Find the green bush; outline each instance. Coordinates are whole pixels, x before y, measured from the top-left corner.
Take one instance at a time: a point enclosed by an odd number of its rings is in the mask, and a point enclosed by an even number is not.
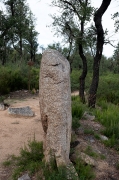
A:
[[[79,127],[80,125],[80,120],[82,116],[84,111],[84,107],[80,100],[79,96],[72,96],[72,128],[75,129]]]
[[[32,67],[31,72],[31,89],[36,88],[34,89],[39,89],[39,68]]]
[[[26,172],[30,175],[31,179],[33,177],[37,178],[37,180],[44,180],[44,178],[47,180],[62,180],[67,179],[67,175],[69,168],[67,168],[63,166],[57,168],[57,166],[56,162],[51,160],[50,164],[46,164],[43,159],[44,158],[43,153],[43,146],[42,142],[37,142],[36,140],[28,142],[28,145],[21,149],[20,154],[21,155],[17,157],[13,155],[10,159],[9,159],[2,164],[5,166],[9,166],[9,168],[11,167],[13,173],[12,175],[12,179],[15,180],[16,180]],[[89,180],[93,179],[94,175],[93,171],[91,166],[85,164],[82,160],[78,159],[77,160],[74,166],[81,180]],[[73,173],[69,175],[72,177],[72,180],[76,180],[77,179],[75,175],[75,173],[71,172]]]
[[[19,69],[17,69],[11,73],[10,80],[8,84],[9,88],[10,86],[10,91],[14,91],[23,89],[27,89],[27,80],[23,75],[22,77],[21,69],[17,68]]]
[[[10,66],[0,67],[0,94],[6,94],[10,92],[10,91],[14,91],[24,89],[28,89],[28,83],[30,79],[30,86],[32,91],[33,88],[38,89],[39,87],[39,68],[32,67],[30,70],[30,78],[29,75],[29,67],[26,65],[18,67],[16,66]]]
[[[101,109],[102,110],[97,109],[95,110],[95,114],[97,119],[105,128],[103,132],[103,134],[107,136],[108,138],[109,136],[109,141],[108,141],[105,143],[111,147],[114,147],[115,145],[119,147],[119,143],[117,143],[117,141],[119,138],[119,108],[118,106],[111,103],[108,103],[104,102],[104,106],[102,102],[102,106],[106,107]]]
[[[20,152],[20,156],[17,157],[13,159],[15,164],[15,168],[14,171],[13,176],[12,176],[14,180],[18,179],[18,178],[22,172],[28,171],[31,174],[35,173],[37,170],[38,172],[38,170],[42,163],[43,155],[43,143],[39,142],[38,143],[35,139],[34,141],[28,143],[28,147],[24,147]]]
[[[80,119],[82,117],[84,108],[83,109],[83,105],[80,100],[79,96],[75,96],[73,97],[72,95],[72,117],[75,117]]]
[[[92,180],[96,177],[95,176],[93,169],[90,165],[86,165],[80,158],[78,158],[75,165],[75,168],[80,178],[80,180]]]
[[[6,94],[10,92],[10,88],[8,84],[9,84],[10,80],[10,76],[11,72],[10,73],[9,69],[4,69],[6,68],[2,67],[0,69],[0,94]]]
[[[106,102],[111,102],[115,104],[118,104],[119,102],[119,81],[118,74],[116,74],[108,73],[108,74],[100,76],[99,86],[98,88],[97,95],[98,99],[108,101]]]
[[[52,161],[49,167],[49,165],[45,165],[44,168],[44,173],[43,173],[46,180],[62,180],[67,179],[66,168],[67,167],[63,167],[57,168],[57,165],[53,162]],[[39,177],[39,180],[41,180],[41,177]]]
[[[74,91],[79,89],[79,83],[80,71],[78,70],[73,70],[71,74],[71,91]]]

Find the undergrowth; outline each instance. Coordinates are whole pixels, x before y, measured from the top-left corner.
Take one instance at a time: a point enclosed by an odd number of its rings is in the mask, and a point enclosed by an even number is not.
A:
[[[30,80],[30,85],[31,91],[33,88],[38,89],[39,87],[39,68],[33,67],[30,70],[30,77],[29,74],[29,70],[28,65],[25,64],[21,66],[4,66],[0,67],[0,95],[8,94],[9,92],[24,89],[28,89],[29,84],[28,83]]]
[[[35,177],[36,180],[62,180],[67,179],[67,171],[66,167],[61,167],[57,168],[56,162],[52,161],[51,160],[50,164],[45,164],[44,159],[43,150],[43,146],[42,142],[38,142],[35,140],[33,141],[28,142],[28,145],[21,149],[20,154],[18,157],[14,156],[11,156],[11,158],[3,163],[3,165],[8,167],[12,167],[13,171],[12,176],[12,180],[16,180],[25,173],[27,172],[31,178],[34,177]],[[74,164],[76,171],[78,174],[80,178],[80,180],[91,180],[94,178],[94,174],[91,166],[85,164],[82,160],[78,158],[76,161],[76,163]],[[75,175],[73,174],[71,174],[72,180],[76,180],[77,179]]]
[[[72,96],[72,128],[75,129],[79,127],[80,125],[80,120],[83,115],[85,107],[85,105],[82,105],[81,101],[80,100],[79,96]]]
[[[43,153],[43,144],[42,142],[38,142],[36,140],[28,142],[28,145],[21,149],[20,151],[20,155],[16,157],[15,155],[14,157],[14,155],[9,158],[11,159],[9,159],[2,164],[5,166],[12,166],[13,171],[12,175],[12,179],[15,180],[17,180],[23,173],[28,172],[29,176],[31,176],[37,172],[38,172],[39,168],[41,168],[43,165],[42,161],[44,156]]]
[[[75,168],[79,176],[79,179],[82,180],[93,180],[95,177],[95,173],[94,175],[93,168],[89,165],[85,164],[79,157],[76,161]]]
[[[113,147],[118,150],[119,150],[119,106],[115,105],[111,103],[108,103],[104,101],[103,101],[99,103],[101,106],[102,107],[100,111],[100,109],[96,109],[94,112],[96,116],[96,118],[105,128],[102,133],[110,139],[104,142],[107,146],[112,147]]]

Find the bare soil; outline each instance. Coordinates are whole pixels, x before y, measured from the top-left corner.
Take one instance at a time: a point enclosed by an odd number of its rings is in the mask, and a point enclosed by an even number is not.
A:
[[[0,165],[4,161],[10,156],[8,155],[19,155],[20,149],[21,148],[28,144],[28,141],[36,139],[36,140],[41,141],[43,140],[43,131],[40,119],[40,114],[39,99],[38,95],[32,95],[28,93],[27,92],[27,91],[24,92],[22,91],[11,93],[9,97],[4,101],[11,105],[9,106],[12,107],[21,107],[30,106],[33,112],[34,111],[35,112],[35,116],[33,117],[13,116],[8,114],[8,110],[0,111]],[[0,167],[0,180],[8,180],[8,174],[11,172],[6,171],[3,167]]]
[[[38,94],[34,95],[29,93],[26,91],[16,91],[18,92],[11,93],[9,97],[5,101],[12,107],[19,107],[30,106],[33,111],[35,112],[35,116],[33,117],[22,117],[12,116],[8,114],[8,110],[2,111],[0,111],[0,165],[0,180],[9,180],[10,175],[11,173],[11,169],[3,167],[2,164],[3,161],[7,160],[8,156],[13,154],[15,155],[19,155],[20,148],[25,146],[23,145],[27,145],[29,140],[33,140],[34,138],[39,141],[43,141],[43,131],[40,119],[39,99]],[[105,146],[101,141],[95,138],[92,134],[81,133],[77,135],[76,136],[76,140],[77,140],[81,143],[75,148],[79,148],[79,150],[83,152],[84,151],[86,147],[91,146],[94,152],[101,155],[106,158],[103,159],[99,158],[94,158],[96,165],[94,169],[96,175],[95,180],[119,180],[119,169],[117,169],[117,163],[119,166],[119,154],[116,150],[106,147]],[[98,134],[99,133],[100,133],[103,128],[99,123],[95,121],[81,119],[80,121],[82,129],[91,129]],[[78,92],[76,92],[72,95],[78,95]],[[33,178],[32,180],[37,180]]]

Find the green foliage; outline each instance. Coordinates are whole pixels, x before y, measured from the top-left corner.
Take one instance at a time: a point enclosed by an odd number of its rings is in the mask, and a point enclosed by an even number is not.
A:
[[[80,119],[81,118],[83,114],[83,110],[81,106],[81,103],[75,102],[73,102],[72,105],[72,116]]]
[[[86,165],[79,157],[76,161],[75,168],[80,178],[80,180],[93,180],[95,177],[93,170],[93,169],[90,165]]]
[[[66,168],[67,167],[61,167],[57,168],[57,167],[56,163],[55,163],[51,161],[50,166],[48,165],[47,164],[44,168],[44,175],[46,180],[57,180],[61,179],[62,180],[67,179]],[[40,176],[39,180],[42,178]]]
[[[3,166],[7,167],[8,166],[12,165],[12,160],[7,160],[3,162]]]
[[[28,81],[29,79],[28,72],[29,74],[28,70],[28,66],[24,64],[25,65],[20,67],[14,66],[12,66],[0,67],[0,94],[6,94],[10,92],[10,91],[14,91],[24,89],[28,89]],[[39,68],[32,67],[31,69],[30,84],[32,90],[34,88],[37,89],[39,88]]]
[[[116,169],[119,170],[119,161],[116,165]]]
[[[108,102],[112,102],[113,103],[118,104],[119,100],[119,90],[118,92],[119,86],[119,79],[117,74],[108,73],[108,74],[100,76],[100,81],[98,90],[97,94],[98,98],[104,101],[104,100]]]
[[[72,128],[75,129],[79,127],[80,126],[80,122],[79,121],[81,118],[83,114],[84,110],[84,108],[81,102],[80,101],[79,96],[72,96]]]
[[[105,108],[101,110],[97,109],[95,110],[95,114],[97,119],[105,128],[103,132],[105,136],[109,137],[109,140],[104,142],[106,143],[105,144],[111,147],[117,146],[116,147],[118,150],[119,146],[119,142],[117,141],[119,138],[119,119],[118,121],[119,117],[119,107],[116,105],[110,103],[109,102],[106,106],[104,102],[104,106]]]
[[[52,25],[56,33],[64,37],[64,42],[69,43],[69,56],[73,55],[72,54],[72,49],[76,49],[80,43],[84,48],[87,47],[88,38],[84,37],[85,36],[80,36],[81,26],[81,23],[84,23],[82,24],[83,28],[82,33],[84,33],[85,29],[85,25],[84,24],[90,21],[93,11],[94,10],[90,3],[88,2],[83,1],[80,3],[77,1],[74,2],[70,0],[68,1],[63,1],[57,0],[59,1],[52,0],[52,6],[54,6],[60,9],[60,14],[56,15],[57,14],[52,15],[53,21]],[[83,21],[82,19],[83,16]]]
[[[104,143],[105,145],[112,148],[112,147],[119,151],[119,141],[116,139],[114,134],[108,139],[110,140],[104,141]]]
[[[27,82],[25,78],[24,79],[21,73],[21,69],[19,68],[16,69],[12,71],[11,72],[10,80],[8,84],[10,88],[10,91],[20,90],[23,89],[27,89]]]
[[[93,150],[91,146],[88,146],[84,152],[88,155],[94,158],[94,159],[98,159],[96,158],[100,159],[99,158],[103,160],[104,159],[106,159],[105,155],[101,154],[98,153]]]
[[[112,19],[115,20],[115,25],[114,23],[115,31],[116,32],[118,32],[119,30],[119,12],[117,12],[113,14]]]
[[[99,85],[97,93],[97,101],[98,99],[97,103],[99,104],[105,101],[106,102],[111,102],[115,104],[118,104],[119,102],[119,81],[118,74],[113,74],[109,72],[105,73],[103,73],[100,77]],[[79,90],[79,79],[81,71],[77,70],[73,70],[71,74],[71,89],[72,91]],[[88,73],[86,78],[85,91],[88,91],[91,83],[92,77],[92,73]],[[105,104],[106,105],[104,102],[103,105]]]
[[[56,166],[55,164],[51,164],[50,168],[49,166],[46,166],[44,171],[45,179],[48,180],[62,180],[67,179],[67,171],[66,167],[61,167],[57,169],[56,170]],[[78,172],[78,174],[80,178],[80,180],[90,180],[94,179],[95,176],[94,175],[92,167],[88,165],[85,165],[83,161],[82,160],[78,158],[76,161],[75,166],[74,164],[77,174]],[[76,180],[77,179],[75,175],[76,174],[71,174],[72,178],[72,180]],[[41,180],[40,178],[39,180]]]
[[[69,172],[70,167],[68,168],[62,166],[57,168],[56,162],[53,160],[51,160],[50,164],[46,164],[43,160],[44,156],[43,155],[43,144],[35,140],[29,142],[28,145],[21,149],[20,154],[21,155],[17,157],[15,156],[11,156],[11,159],[8,160],[3,163],[4,166],[8,166],[11,167],[13,172],[12,177],[13,180],[17,180],[24,172],[28,172],[28,173],[32,178],[35,174],[35,176],[37,179],[38,180],[44,180],[44,178],[47,180],[62,180],[67,179],[67,174],[71,173],[70,175],[72,178],[72,180],[76,180],[77,179],[74,173]],[[94,177],[94,175],[92,167],[88,165],[85,165],[83,161],[79,159],[77,159],[77,160],[74,166],[75,166],[77,173],[78,173],[81,180],[92,180]]]
[[[0,96],[0,103],[3,103],[5,99],[5,96]]]
[[[10,70],[8,69],[3,68],[5,67],[0,67],[0,94],[5,94],[9,93],[10,89],[9,85],[10,79]]]
[[[94,137],[98,140],[100,140],[100,138],[99,134],[95,133],[94,132]]]
[[[94,135],[94,131],[91,129],[85,129],[84,132],[86,134]]]
[[[39,68],[32,67],[31,72],[31,89],[36,88],[34,89],[39,89]]]
[[[15,169],[12,177],[13,177],[14,180],[15,180],[19,177],[21,173],[27,171],[31,174],[35,173],[39,168],[42,162],[43,156],[43,144],[40,142],[38,142],[34,140],[34,141],[28,143],[28,147],[24,147],[24,149],[21,149],[20,154],[20,156],[15,158],[14,160],[13,158],[15,165]]]
[[[3,2],[5,10],[3,11],[5,12],[0,11],[1,26],[0,29],[0,55],[1,59],[0,60],[2,64],[3,65],[7,63],[9,61],[14,63],[20,61],[28,59],[30,59],[34,61],[36,60],[36,54],[38,46],[37,40],[38,32],[36,32],[35,27],[35,22],[36,20],[33,15],[29,8],[28,4],[27,4],[26,0],[5,0],[0,3],[2,3]]]
[[[71,91],[74,91],[79,89],[79,83],[80,71],[78,70],[73,70],[71,74]]]
[[[93,150],[91,146],[88,146],[85,151],[85,153],[92,157],[97,158],[100,156],[95,152]]]
[[[73,117],[72,120],[72,128],[74,129],[78,129],[76,128],[80,127],[80,122],[79,121],[80,119],[76,117]]]
[[[79,120],[82,116],[84,111],[85,105],[82,104],[80,100],[79,96],[72,96],[72,116],[75,117],[79,118]]]

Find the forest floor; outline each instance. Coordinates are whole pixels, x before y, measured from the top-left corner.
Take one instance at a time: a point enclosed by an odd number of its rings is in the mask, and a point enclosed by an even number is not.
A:
[[[21,117],[13,116],[9,115],[7,110],[1,111],[0,112],[0,180],[8,180],[11,175],[11,170],[9,167],[5,167],[1,164],[11,155],[19,155],[20,149],[21,148],[28,144],[29,139],[30,141],[34,140],[34,136],[37,141],[43,141],[43,131],[41,123],[40,118],[39,99],[38,94],[34,95],[29,94],[27,91],[16,91],[18,92],[11,93],[9,97],[5,101],[12,107],[19,107],[30,106],[33,112],[34,111],[36,116],[32,117]],[[101,156],[94,157],[95,164],[94,168],[93,168],[96,175],[95,180],[119,180],[119,169],[117,168],[117,164],[119,167],[119,154],[116,150],[106,147],[99,139],[95,138],[93,134],[85,133],[84,132],[86,131],[82,131],[82,133],[77,134],[75,139],[79,141],[79,145],[76,148],[83,152],[84,151],[89,147],[97,154]],[[94,120],[86,120],[82,119],[81,121],[80,119],[81,128],[86,130],[87,129],[92,131],[92,130],[97,133],[100,133],[103,128],[99,123]],[[104,158],[99,158],[99,157],[103,157]],[[31,180],[35,180],[34,178]],[[74,94],[77,95],[77,93]]]

